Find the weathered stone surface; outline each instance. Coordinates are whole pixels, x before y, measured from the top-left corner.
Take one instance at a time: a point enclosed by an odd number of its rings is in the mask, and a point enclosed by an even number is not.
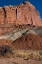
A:
[[[3,24],[4,20],[4,12],[2,8],[0,6],[0,24]]]
[[[15,26],[14,25],[31,25],[38,26],[42,26],[42,23],[39,13],[35,8],[30,2],[24,2],[19,5],[15,6],[8,6],[0,7],[0,33],[6,33],[12,30],[12,29],[16,29],[18,27],[14,28]],[[13,25],[11,25],[12,23]]]
[[[8,23],[15,23],[18,24],[16,23],[21,24],[31,24],[37,26],[42,26],[42,24],[40,16],[38,12],[32,4],[29,3],[31,2],[25,2],[17,6],[5,6],[1,8],[0,9],[0,24],[1,24],[5,23],[3,24]]]

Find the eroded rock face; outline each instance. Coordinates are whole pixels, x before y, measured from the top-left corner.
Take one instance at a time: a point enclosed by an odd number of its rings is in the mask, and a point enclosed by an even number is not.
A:
[[[16,23],[21,24],[32,24],[38,26],[42,26],[40,16],[38,12],[33,5],[28,2],[25,2],[17,6],[5,6],[1,8],[0,9],[0,24],[11,23],[15,23],[18,24]]]
[[[42,23],[39,13],[32,4],[29,3],[31,2],[23,2],[22,4],[15,6],[8,6],[0,7],[0,33],[6,33],[14,29],[14,24],[15,24],[18,25],[16,24],[21,25],[27,25],[28,24],[29,25],[42,26]]]

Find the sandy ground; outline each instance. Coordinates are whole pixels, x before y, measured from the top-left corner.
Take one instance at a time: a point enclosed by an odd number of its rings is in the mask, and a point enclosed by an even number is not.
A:
[[[42,61],[38,61],[29,59],[30,60],[24,60],[24,58],[7,58],[3,59],[0,59],[0,64],[42,64]]]

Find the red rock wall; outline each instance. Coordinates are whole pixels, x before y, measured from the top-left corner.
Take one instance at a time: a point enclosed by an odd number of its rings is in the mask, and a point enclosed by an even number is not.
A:
[[[0,8],[0,24],[3,24],[4,20],[4,12],[2,8]]]
[[[15,23],[17,26],[17,24],[20,25],[27,25],[28,24],[38,26],[42,26],[42,22],[38,11],[37,11],[33,5],[28,2],[25,2],[21,4],[16,6],[8,6],[0,7],[0,34],[6,33],[11,31],[12,30],[17,28],[14,28]]]
[[[33,5],[28,2],[25,2],[17,6],[5,6],[1,8],[0,9],[0,24],[13,23],[14,23],[18,24],[16,23],[21,24],[32,24],[36,26],[42,26],[41,22],[42,24],[40,16],[38,12]]]

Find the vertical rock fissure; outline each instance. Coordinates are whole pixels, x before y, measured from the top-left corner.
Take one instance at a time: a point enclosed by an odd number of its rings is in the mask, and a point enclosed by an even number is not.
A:
[[[6,21],[6,11],[4,7],[2,8],[4,12],[4,23],[8,23]]]
[[[17,8],[16,10],[16,20],[17,18]]]
[[[4,12],[4,16],[6,19],[6,12],[5,8],[3,8]]]
[[[31,17],[31,22],[33,26],[33,21]]]

